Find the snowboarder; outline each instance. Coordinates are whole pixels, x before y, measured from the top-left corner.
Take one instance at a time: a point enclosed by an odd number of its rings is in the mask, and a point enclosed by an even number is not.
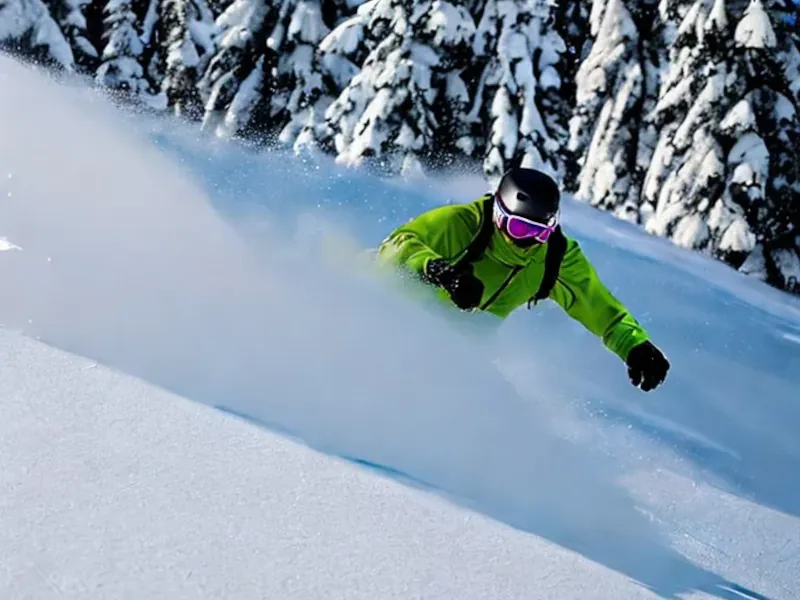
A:
[[[605,286],[575,240],[565,235],[560,226],[560,191],[555,181],[540,170],[517,167],[506,172],[495,191],[470,203],[442,206],[423,213],[395,230],[383,241],[378,250],[378,261],[407,269],[437,289],[437,296],[465,311],[486,311],[503,319],[520,306],[549,298],[558,303],[567,314],[584,325],[627,365],[631,383],[644,391],[655,389],[665,380],[670,364],[664,355],[650,340],[647,332]]]

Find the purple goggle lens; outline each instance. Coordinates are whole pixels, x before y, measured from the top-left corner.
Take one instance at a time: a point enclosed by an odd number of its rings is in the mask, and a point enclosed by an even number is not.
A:
[[[503,206],[499,196],[496,195],[494,205],[494,215],[497,226],[504,229],[510,237],[520,240],[532,238],[541,243],[546,243],[550,236],[554,231],[556,227],[556,222],[551,225],[546,225],[521,217],[513,215],[507,212]]]

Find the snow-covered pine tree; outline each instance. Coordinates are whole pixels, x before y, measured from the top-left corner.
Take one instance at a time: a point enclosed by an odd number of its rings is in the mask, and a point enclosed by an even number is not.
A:
[[[706,249],[729,228],[743,252],[752,249],[751,235],[742,211],[724,191],[726,187],[726,153],[719,137],[720,123],[742,92],[743,84],[729,33],[729,17],[724,0],[690,0],[681,2],[661,2],[661,19],[665,24],[664,39],[669,48],[669,65],[657,105],[650,118],[659,131],[659,141],[644,185],[644,198],[652,214],[646,222],[647,230],[658,235],[668,236],[681,246]],[[711,232],[708,217],[713,209],[713,224],[719,231]]]
[[[314,124],[324,113],[331,100],[326,94],[323,79],[323,69],[317,50],[321,41],[330,31],[323,19],[322,4],[321,0],[285,0],[281,9],[279,19],[268,41],[273,50],[279,54],[271,98],[271,114],[277,123],[286,123],[277,138],[284,144],[292,144],[306,126]]]
[[[203,128],[219,135],[228,136],[254,134],[267,124],[266,112],[259,109],[258,104],[269,83],[270,72],[277,57],[267,47],[266,42],[270,23],[274,21],[277,11],[270,0],[234,0],[216,20],[217,33],[215,37],[216,50],[198,84],[198,90],[205,105]]]
[[[84,10],[91,0],[44,0],[53,17],[60,27],[62,32],[69,43],[74,57],[76,70],[83,73],[93,74],[99,63],[99,52],[90,39],[87,20]]]
[[[234,0],[208,0],[208,6],[212,13],[214,20],[224,13],[228,8]]]
[[[376,20],[370,36],[366,35],[369,24],[358,12],[347,15],[347,5],[330,1],[326,6],[326,23],[331,31],[319,42],[317,53],[324,87],[331,101],[340,95],[358,73],[369,53],[375,46],[381,29],[387,27],[387,21]],[[320,147],[329,152],[335,152],[333,129],[325,122],[325,114],[330,104],[325,98],[312,112],[294,142],[295,149]],[[356,0],[356,12],[361,1]],[[344,14],[344,18],[336,18]]]
[[[555,9],[555,27],[564,41],[565,49],[561,56],[561,64],[559,70],[562,80],[560,95],[566,105],[568,125],[574,109],[577,92],[577,76],[578,70],[591,49],[591,35],[589,22],[592,0],[576,0],[571,2],[557,2]],[[567,140],[562,144],[561,155],[564,162],[563,177],[565,188],[574,193],[580,170],[579,160],[580,156],[570,150],[569,141],[569,132],[567,132]]]
[[[372,47],[365,40],[365,22],[355,13],[366,0],[323,0],[322,5],[323,24],[328,32],[320,41],[315,48],[313,61],[315,77],[318,75],[321,85],[317,99],[307,110],[302,127],[298,132],[294,126],[291,131],[295,135],[293,147],[299,153],[305,148],[323,148],[328,151],[333,151],[332,135],[325,121],[326,110],[356,75]],[[295,119],[295,124],[300,126],[302,119]],[[290,136],[284,136],[284,140],[288,142]]]
[[[744,209],[756,239],[756,247],[742,266],[743,271],[767,281],[773,285],[800,294],[800,101],[800,60],[794,28],[780,16],[791,7],[788,0],[777,0],[770,4],[776,17],[774,24],[761,2],[752,1],[736,26],[734,34],[737,47],[742,53],[747,94],[728,115],[722,125],[723,134],[736,141],[728,157],[732,198]]]
[[[48,66],[55,66],[70,71],[74,69],[74,57],[69,44],[47,7],[39,0],[18,0],[4,1],[0,0],[0,49]]]
[[[446,124],[460,122],[467,105],[468,91],[459,71],[467,64],[468,52],[475,29],[474,22],[464,6],[444,0],[370,0],[359,7],[357,15],[341,27],[349,29],[349,35],[341,35],[342,29],[335,31],[337,41],[363,45],[369,50],[361,68],[326,111],[322,143],[334,146],[338,162],[351,165],[360,164],[366,159],[373,166],[389,172],[418,172],[424,165],[443,161],[454,141]],[[357,50],[342,55],[357,55]]]
[[[594,0],[590,17],[591,50],[580,66],[576,78],[576,105],[570,123],[569,150],[579,170],[575,196],[625,219],[638,222],[641,181],[653,148],[653,132],[643,125],[644,114],[653,103],[657,90],[658,56],[650,41],[655,9],[654,4],[644,1]]]
[[[338,64],[341,59],[347,59],[355,73],[365,59],[370,49],[364,36],[364,21],[358,17],[357,12],[359,8],[367,0],[322,0],[322,15],[324,24],[328,32],[319,43],[317,50],[322,66],[323,76],[331,79],[334,85],[338,85],[337,94],[346,86],[350,79],[349,72],[343,77]]]
[[[104,9],[106,31],[103,36],[105,44],[95,79],[98,85],[124,100],[159,110],[166,106],[166,97],[157,91],[145,75],[145,71],[142,63],[147,61],[143,58],[144,46],[142,38],[149,39],[149,31],[152,26],[151,6],[150,2],[138,7],[146,16],[140,30],[141,21],[134,9],[134,0],[109,0]]]
[[[484,6],[473,44],[474,55],[482,66],[470,119],[472,123],[488,124],[478,129],[484,152],[484,172],[490,177],[498,177],[512,164],[522,164],[539,168],[558,176],[563,172],[562,154],[567,138],[568,98],[562,95],[563,78],[560,71],[566,46],[556,27],[556,5],[546,0],[489,0]],[[461,139],[462,148],[468,155],[476,144],[473,135]]]
[[[564,41],[565,49],[561,56],[562,90],[564,98],[572,105],[576,89],[575,79],[579,68],[591,48],[590,30],[589,23],[591,0],[575,0],[571,2],[557,2],[554,8],[555,28]]]
[[[157,17],[153,35],[154,52],[148,70],[160,84],[160,90],[166,96],[167,104],[175,114],[192,119],[199,119],[203,114],[202,103],[197,88],[198,74],[203,73],[214,49],[212,37],[214,25],[213,15],[206,0],[159,0],[157,8]]]
[[[724,0],[696,0],[662,7],[664,18],[680,16],[679,27],[666,38],[671,43],[670,66],[652,119],[661,134],[644,187],[645,200],[653,206],[653,216],[645,223],[649,232],[669,237],[681,246],[703,250],[737,267],[743,264],[743,270],[786,288],[797,268],[797,165],[798,147],[797,104],[776,54],[777,37],[761,0],[753,0],[738,21],[729,11]]]
[[[280,136],[289,143],[309,118],[309,113],[321,97],[322,76],[315,48],[328,30],[323,18],[325,11],[321,0],[235,0],[217,20],[219,33],[216,39],[217,51],[200,83],[199,89],[206,103],[205,128],[226,136],[240,135],[265,141]]]

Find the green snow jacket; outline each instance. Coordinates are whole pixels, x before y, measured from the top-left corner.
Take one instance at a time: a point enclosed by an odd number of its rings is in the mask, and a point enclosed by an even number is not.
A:
[[[625,361],[631,349],[649,338],[643,328],[605,286],[575,240],[567,236],[567,247],[556,284],[549,295],[566,313],[602,339],[606,347]],[[379,264],[403,267],[421,276],[429,260],[443,258],[455,263],[479,232],[483,218],[482,203],[486,196],[470,203],[442,206],[424,213],[396,229],[383,241],[378,250]],[[480,310],[489,312],[503,319],[520,306],[525,305],[538,289],[544,274],[545,244],[523,249],[516,246],[495,228],[487,251],[473,263],[474,274],[485,285]],[[437,288],[437,297],[454,306],[446,291]]]

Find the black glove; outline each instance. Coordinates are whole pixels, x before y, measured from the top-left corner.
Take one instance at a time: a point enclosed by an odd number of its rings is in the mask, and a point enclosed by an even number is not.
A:
[[[455,304],[462,310],[470,310],[480,305],[484,289],[482,282],[474,276],[471,266],[457,268],[449,264],[443,259],[433,259],[428,262],[423,278],[427,282],[442,288],[446,290]]]
[[[635,347],[630,351],[626,361],[628,368],[628,374],[632,384],[646,392],[656,388],[665,380],[670,364],[662,352],[654,345],[649,340]]]

